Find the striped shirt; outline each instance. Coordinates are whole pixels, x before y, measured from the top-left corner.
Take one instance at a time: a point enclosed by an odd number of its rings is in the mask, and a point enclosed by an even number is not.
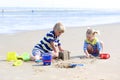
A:
[[[47,33],[45,37],[36,45],[35,46],[34,48],[36,49],[40,49],[42,53],[47,52],[53,51],[52,46],[51,48],[50,42],[54,42],[56,46],[60,46],[61,44],[59,38],[60,37],[55,36],[55,32],[53,31],[49,31],[51,32]]]

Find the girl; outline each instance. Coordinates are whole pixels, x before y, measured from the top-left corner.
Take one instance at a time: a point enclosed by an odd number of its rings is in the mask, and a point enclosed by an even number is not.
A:
[[[84,40],[84,53],[85,53],[87,57],[92,57],[90,56],[98,57],[100,52],[103,50],[103,42],[99,41],[97,37],[96,38],[96,34],[99,34],[99,32],[93,29],[88,28],[86,32],[86,40]]]

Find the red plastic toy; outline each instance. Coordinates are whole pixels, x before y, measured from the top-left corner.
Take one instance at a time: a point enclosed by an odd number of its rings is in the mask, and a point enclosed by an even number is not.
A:
[[[110,58],[110,54],[106,53],[101,53],[99,57],[101,58],[99,59],[106,59]]]

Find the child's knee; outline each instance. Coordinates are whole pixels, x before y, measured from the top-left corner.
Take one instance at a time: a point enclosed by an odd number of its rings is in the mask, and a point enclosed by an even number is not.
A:
[[[87,48],[88,53],[93,53],[94,50],[93,49],[92,45],[88,45]]]
[[[90,45],[88,45],[87,48],[88,50],[92,50],[90,49],[94,48]]]
[[[40,57],[41,53],[40,50],[36,49],[33,49],[32,54],[34,56],[39,55]]]

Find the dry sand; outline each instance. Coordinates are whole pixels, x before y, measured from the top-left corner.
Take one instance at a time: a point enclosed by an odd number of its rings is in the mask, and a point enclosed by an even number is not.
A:
[[[37,64],[33,62],[24,62],[23,65],[19,66],[16,67],[12,66],[13,62],[7,62],[6,60],[6,56],[7,52],[12,51],[16,51],[19,55],[23,53],[23,52],[27,52],[31,54],[31,51],[34,45],[39,42],[39,40],[50,30],[31,31],[25,31],[14,34],[0,34],[0,80],[120,80],[120,63],[120,51],[119,47],[120,43],[120,36],[119,38],[120,30],[120,24],[118,23],[114,24],[98,25],[93,27],[91,27],[101,31],[101,35],[99,36],[98,36],[104,43],[104,52],[106,52],[110,53],[111,56],[110,59],[105,60],[97,59],[90,59],[82,58],[83,55],[84,57],[83,48],[83,42],[85,38],[85,32],[87,28],[88,27],[85,27],[67,28],[66,32],[61,36],[61,40],[63,48],[67,50],[71,51],[71,60],[67,61],[59,61],[54,63],[50,66],[41,66],[41,64]],[[79,63],[84,64],[84,66],[72,68],[59,68],[55,65],[63,64],[66,63]]]

